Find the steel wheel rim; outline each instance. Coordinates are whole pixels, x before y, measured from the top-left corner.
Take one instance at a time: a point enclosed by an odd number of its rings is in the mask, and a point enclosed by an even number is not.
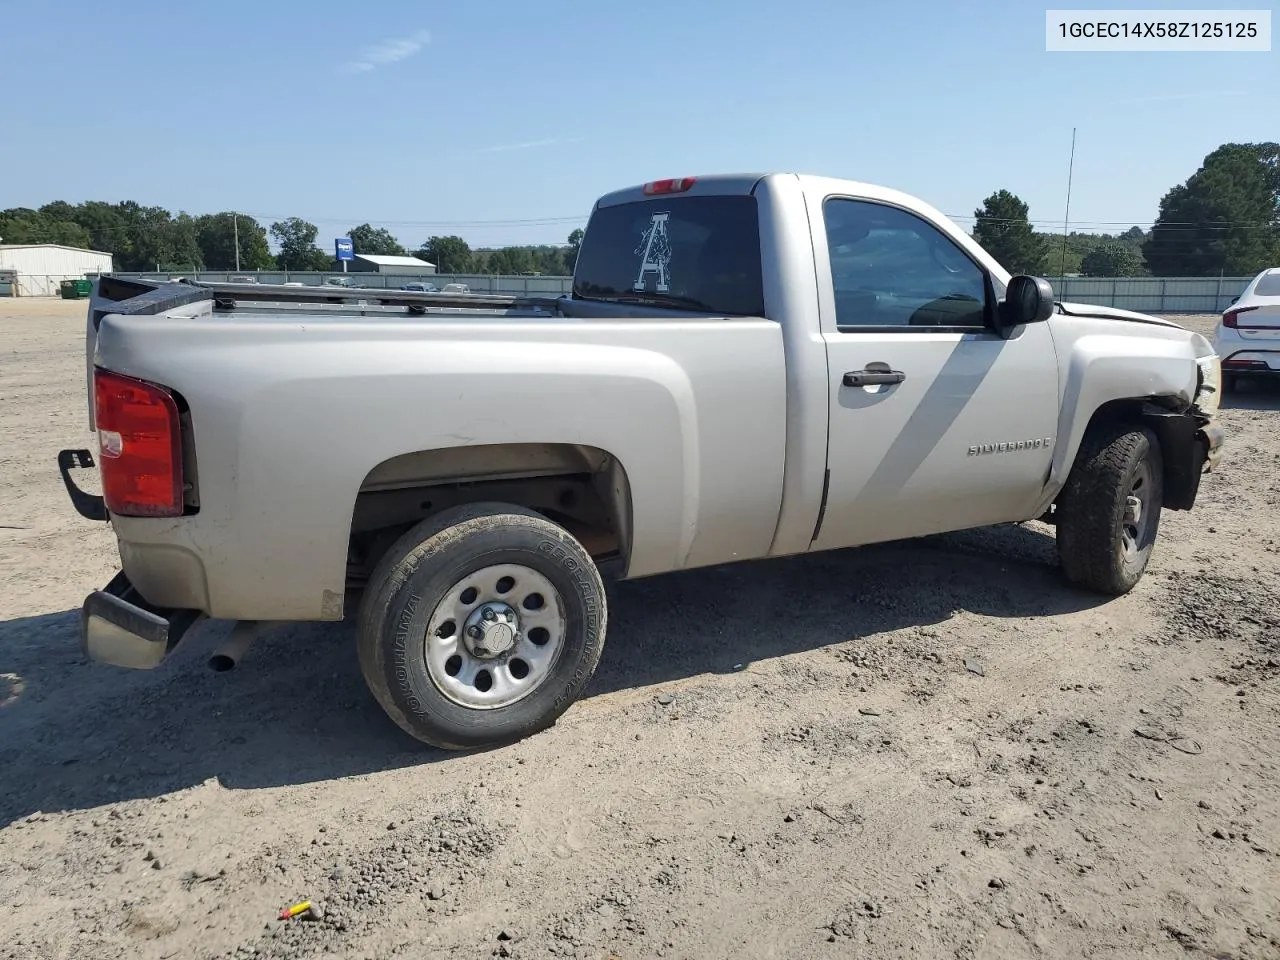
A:
[[[1122,559],[1128,562],[1134,562],[1145,546],[1153,513],[1151,502],[1153,475],[1148,461],[1144,460],[1139,464],[1125,498],[1119,533],[1119,546]]]
[[[530,695],[547,680],[564,645],[567,626],[565,605],[559,591],[538,571],[520,564],[501,564],[481,568],[459,579],[443,596],[430,615],[424,640],[424,654],[429,675],[440,692],[453,703],[472,709],[495,709],[511,705]],[[484,636],[472,635],[478,626]],[[486,619],[486,609],[494,616]],[[510,646],[499,650],[509,640]]]

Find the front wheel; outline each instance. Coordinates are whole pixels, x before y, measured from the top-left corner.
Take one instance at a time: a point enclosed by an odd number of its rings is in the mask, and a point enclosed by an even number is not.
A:
[[[418,524],[390,548],[372,574],[359,614],[358,653],[365,680],[380,705],[397,724],[418,740],[446,749],[473,749],[511,742],[550,726],[577,698],[593,674],[602,653],[606,626],[606,604],[602,582],[590,556],[569,533],[534,512],[504,504],[479,504],[443,512]]]
[[[1091,430],[1086,436],[1058,503],[1057,542],[1062,567],[1070,582],[1109,595],[1122,595],[1132,589],[1143,575],[1156,539],[1163,500],[1163,473],[1159,443],[1150,431],[1127,426]]]

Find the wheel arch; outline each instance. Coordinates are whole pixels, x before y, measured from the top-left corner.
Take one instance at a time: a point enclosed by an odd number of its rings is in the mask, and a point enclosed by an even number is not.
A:
[[[573,534],[598,562],[619,561],[625,572],[633,541],[631,482],[623,462],[610,452],[594,446],[564,443],[497,443],[412,451],[389,458],[371,468],[361,483],[352,508],[348,554],[348,588],[361,585],[383,553],[399,535],[417,523],[444,510],[479,502],[503,502],[535,511]]]
[[[1163,396],[1114,398],[1099,405],[1093,412],[1064,458],[1069,467],[1056,478],[1052,502],[1056,502],[1071,471],[1076,469],[1079,452],[1086,438],[1102,430],[1124,425],[1149,429],[1159,443],[1165,508],[1176,510],[1190,510],[1197,496],[1201,475],[1200,468],[1203,458],[1195,454],[1203,444],[1197,434],[1201,424],[1192,407],[1176,397]]]

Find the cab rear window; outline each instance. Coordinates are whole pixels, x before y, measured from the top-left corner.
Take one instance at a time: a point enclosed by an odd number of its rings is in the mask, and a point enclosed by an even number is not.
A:
[[[642,304],[716,314],[758,316],[764,314],[758,212],[754,196],[670,196],[595,209],[588,224],[575,270],[573,292],[575,298]]]
[[[1254,293],[1261,296],[1280,296],[1280,273],[1268,273],[1259,280],[1255,288]]]

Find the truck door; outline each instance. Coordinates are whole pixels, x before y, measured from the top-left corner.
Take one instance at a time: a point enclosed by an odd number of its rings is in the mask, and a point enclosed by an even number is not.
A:
[[[825,507],[811,549],[825,549],[903,538],[1029,518],[1048,476],[1059,410],[1056,354],[1047,323],[1025,324],[1006,340],[990,325],[1002,287],[969,252],[929,220],[898,206],[866,199],[827,197],[811,222],[818,269],[822,334],[827,348],[829,385],[828,486]]]

